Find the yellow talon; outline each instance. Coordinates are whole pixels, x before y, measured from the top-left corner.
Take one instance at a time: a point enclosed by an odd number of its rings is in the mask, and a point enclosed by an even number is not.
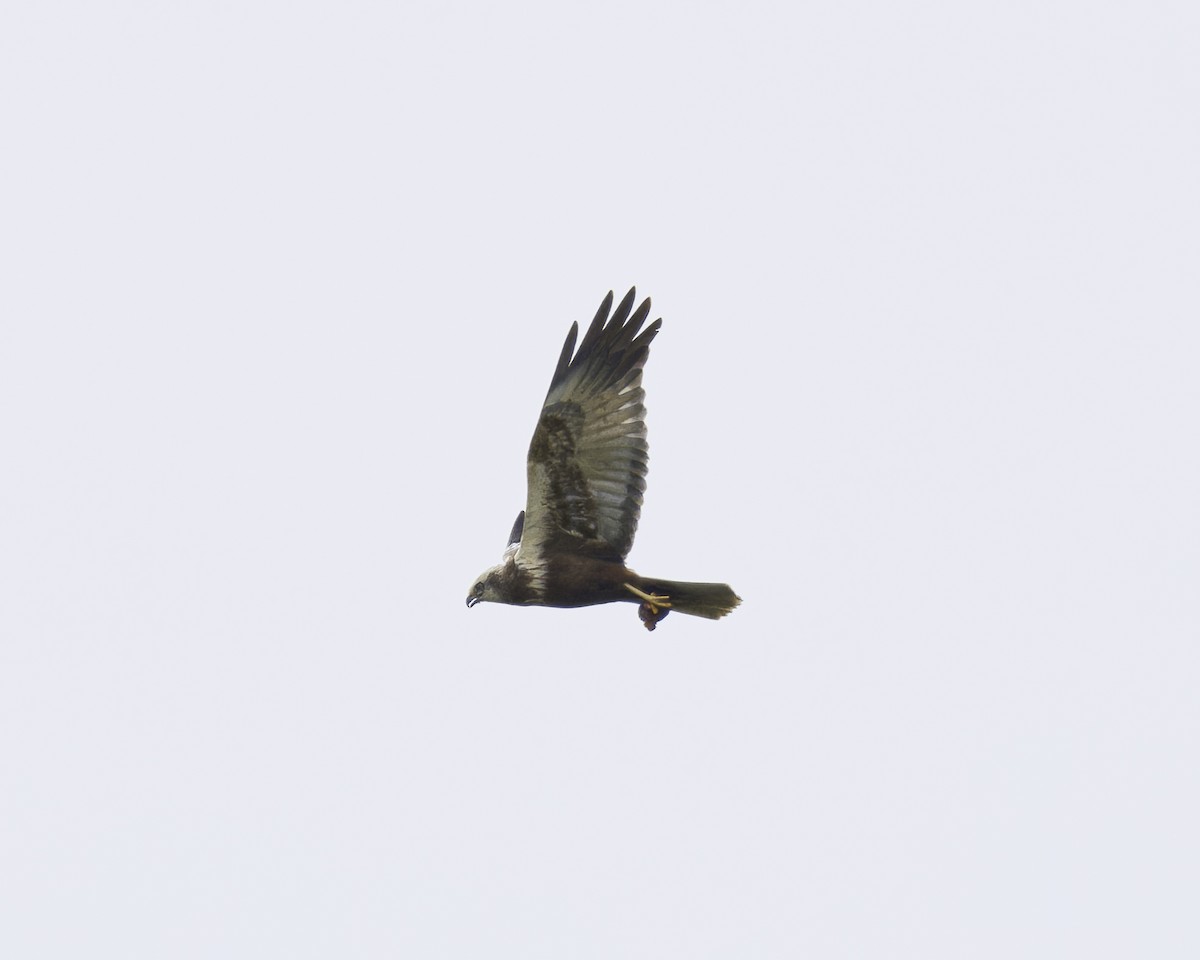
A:
[[[652,614],[657,614],[659,608],[671,610],[671,605],[669,596],[652,594],[648,594],[630,584],[627,583],[623,585],[634,595],[650,606]]]

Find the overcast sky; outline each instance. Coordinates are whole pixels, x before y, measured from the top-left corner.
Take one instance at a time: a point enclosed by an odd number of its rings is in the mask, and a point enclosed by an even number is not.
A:
[[[1200,705],[1200,271],[1200,17],[1191,3],[481,4],[14,3],[0,15],[0,903],[3,957],[976,958],[1200,955]],[[645,371],[652,468],[632,566],[650,576],[730,581],[745,603],[720,623],[674,615],[648,635],[629,604],[568,611],[463,605],[477,572],[496,561],[524,496],[524,454],[566,330],[635,283],[664,321]]]

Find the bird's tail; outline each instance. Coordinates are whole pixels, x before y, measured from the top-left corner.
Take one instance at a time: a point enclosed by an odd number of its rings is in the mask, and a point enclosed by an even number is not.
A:
[[[665,597],[671,611],[717,620],[729,613],[740,604],[741,600],[728,584],[659,580],[642,577],[638,588],[649,594]]]

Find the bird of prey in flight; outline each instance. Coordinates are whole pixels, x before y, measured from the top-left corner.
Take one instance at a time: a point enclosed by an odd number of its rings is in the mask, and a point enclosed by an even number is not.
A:
[[[637,602],[642,623],[651,631],[671,611],[717,620],[734,609],[741,601],[728,584],[675,581],[641,576],[624,565],[636,531],[645,488],[648,454],[642,374],[650,344],[660,329],[661,318],[642,329],[651,308],[648,298],[631,314],[636,292],[631,288],[610,318],[613,296],[609,291],[575,352],[579,324],[572,324],[553,375],[528,452],[526,508],[517,516],[501,563],[486,570],[469,589],[467,607],[483,601],[522,605],[574,607],[620,601]]]

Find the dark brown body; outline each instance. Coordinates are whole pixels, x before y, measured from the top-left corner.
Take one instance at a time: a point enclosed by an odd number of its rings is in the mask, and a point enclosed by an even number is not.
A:
[[[576,607],[621,601],[637,601],[636,597],[627,589],[626,584],[640,587],[640,578],[622,563],[595,559],[577,554],[558,554],[546,566],[547,573],[540,603],[547,606],[564,607]]]

